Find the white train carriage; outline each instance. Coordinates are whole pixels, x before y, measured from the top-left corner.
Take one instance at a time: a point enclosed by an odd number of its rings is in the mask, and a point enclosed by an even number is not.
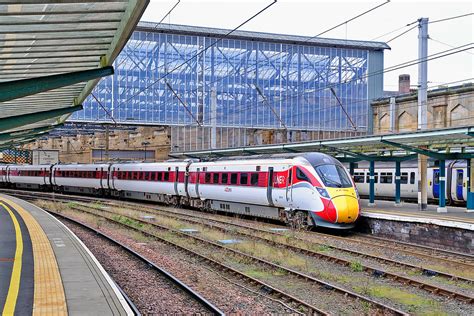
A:
[[[6,181],[12,184],[17,188],[36,189],[44,189],[51,185],[50,176],[51,165],[7,165],[4,169],[4,177]]]
[[[177,204],[179,200],[178,196],[182,197],[186,197],[185,179],[187,168],[191,162],[181,161],[159,163],[125,163],[111,164],[110,171],[111,176],[109,182],[112,195],[136,199],[155,201],[173,204]]]
[[[8,184],[7,177],[7,165],[0,165],[0,186],[6,186]]]
[[[463,161],[451,161],[446,163],[446,178],[445,195],[448,202],[465,203],[467,199],[467,174],[466,163]],[[374,175],[375,189],[375,196],[379,198],[387,198],[392,199],[395,195],[395,168],[393,163],[376,163]],[[416,161],[410,161],[401,164],[401,198],[417,200],[418,194],[418,186],[419,174]],[[435,200],[439,199],[440,188],[439,181],[440,174],[439,167],[434,165],[434,160],[429,165],[427,175],[428,185],[428,189],[427,193],[428,199]],[[369,196],[369,170],[366,163],[361,163],[361,168],[355,168],[353,178],[359,193],[363,196]]]
[[[73,192],[92,194],[102,194],[104,190],[109,190],[108,179],[108,172],[109,164],[75,164],[61,165],[53,165],[51,181],[54,189],[58,191]]]

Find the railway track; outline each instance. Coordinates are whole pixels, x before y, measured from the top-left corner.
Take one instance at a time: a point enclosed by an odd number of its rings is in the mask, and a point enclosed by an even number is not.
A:
[[[170,281],[194,300],[203,306],[207,310],[214,315],[225,315],[222,311],[184,283],[162,268],[159,267],[143,256],[127,246],[106,234],[86,224],[60,213],[48,211],[49,213],[80,226],[85,229],[92,232],[124,250],[129,254],[145,264],[150,268]],[[139,311],[134,307],[136,313]],[[129,297],[127,301],[130,301]]]
[[[368,265],[361,265],[363,270],[377,277],[385,277],[405,285],[414,286],[435,294],[460,300],[467,303],[474,303],[474,297],[473,297],[424,282],[423,282],[378,268],[375,268]],[[283,247],[294,252],[325,260],[329,262],[334,262],[346,266],[351,266],[351,261],[320,252],[313,251],[309,249],[283,243],[277,242],[271,239],[260,237],[255,235],[255,229],[252,228],[252,233],[247,233],[233,230],[232,233],[238,235],[251,239],[262,241],[278,247]],[[172,218],[188,222],[189,223],[201,225],[213,229],[217,229],[223,232],[228,232],[228,228],[217,226],[212,224],[175,215],[170,217]],[[171,229],[162,225],[158,225],[148,220],[145,220],[135,216],[127,216],[136,221],[164,229]],[[402,264],[390,260],[391,264],[417,269],[426,274],[423,268],[406,264]],[[468,282],[471,282],[471,280],[453,276],[439,271],[439,275],[451,279],[456,279]],[[149,214],[158,214],[141,209],[136,211]],[[75,207],[69,207],[79,211],[83,211],[83,209]],[[231,225],[242,228],[242,225]],[[267,231],[259,230],[262,233],[268,233]],[[110,213],[117,214],[111,211]],[[89,206],[80,205],[84,207]],[[179,231],[174,230],[175,233]],[[363,255],[367,257],[370,255]]]
[[[275,235],[284,236],[284,233],[274,232],[218,219],[206,217],[198,219],[195,216],[178,212],[154,208],[147,205],[152,211],[141,208],[137,210],[137,205],[143,205],[143,203],[124,203],[131,204],[131,208],[137,211],[169,217],[194,224],[202,225],[223,231],[227,231],[228,227],[215,226],[217,224],[236,227],[240,229],[250,230],[252,231],[247,233],[240,231],[233,230],[232,233],[249,238],[255,239],[280,247],[286,248],[295,252],[337,263],[342,265],[349,266],[351,261],[308,249],[292,245],[276,242],[270,239],[255,235],[255,232],[267,235]],[[363,269],[367,272],[379,277],[386,277],[395,281],[420,288],[432,293],[460,300],[467,303],[474,303],[474,298],[470,296],[404,276],[386,271],[367,265],[362,265]],[[439,271],[428,270],[421,267],[381,257],[376,256],[349,249],[339,247],[332,247],[332,248],[350,253],[359,256],[372,259],[393,265],[400,266],[412,269],[416,269],[423,274],[431,276],[436,275],[446,278],[456,280],[472,283],[473,280]],[[148,225],[170,230],[170,228],[158,225],[149,221],[132,216],[131,218]],[[85,202],[97,201],[98,200],[81,197],[77,199],[74,196],[74,200],[79,200]],[[326,238],[326,236],[340,238],[345,240],[345,237],[322,234]],[[306,238],[292,237],[300,241],[307,242]],[[105,199],[106,203],[114,204],[113,201]],[[181,234],[183,233],[175,230],[174,233]],[[324,245],[323,243],[311,241],[314,243]],[[204,219],[212,223],[206,223],[202,220]],[[468,262],[462,263],[471,266]],[[63,195],[58,199],[64,199]],[[188,236],[192,238],[197,238],[194,236]],[[300,275],[300,277],[305,277],[305,275]],[[88,207],[86,204],[82,207]],[[365,242],[367,245],[371,242]],[[213,245],[220,247],[222,245]],[[453,260],[452,258],[448,259],[444,260]],[[448,250],[447,253],[452,254]],[[49,195],[48,199],[52,198]]]

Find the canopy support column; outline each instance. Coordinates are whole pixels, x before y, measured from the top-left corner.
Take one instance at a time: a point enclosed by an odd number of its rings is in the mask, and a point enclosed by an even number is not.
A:
[[[349,165],[349,171],[351,176],[353,177],[354,175],[355,164],[354,162],[350,162]]]
[[[400,161],[396,161],[395,164],[395,206],[401,206],[401,163]]]
[[[438,214],[439,213],[445,213],[447,212],[446,203],[446,175],[445,160],[439,160],[439,205],[437,209]]]
[[[375,161],[371,160],[370,162],[369,169],[369,180],[370,178],[369,187],[369,201],[368,206],[375,206]]]
[[[418,171],[419,175],[418,186],[418,208],[421,212],[427,210],[427,156],[423,155],[419,154],[421,155],[418,155]]]

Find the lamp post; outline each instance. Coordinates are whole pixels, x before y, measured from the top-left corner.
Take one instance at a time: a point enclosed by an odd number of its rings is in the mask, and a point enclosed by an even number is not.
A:
[[[146,148],[147,150],[147,145],[150,145],[150,142],[146,141],[141,143],[142,145],[143,147],[144,145],[144,160],[146,163],[147,157],[146,158],[147,153]]]

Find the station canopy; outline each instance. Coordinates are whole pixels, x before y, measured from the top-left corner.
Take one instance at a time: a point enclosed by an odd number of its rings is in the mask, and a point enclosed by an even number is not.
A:
[[[177,158],[206,158],[245,155],[252,155],[286,153],[322,152],[333,156],[344,162],[361,161],[398,161],[416,158],[416,154],[422,154],[435,159],[474,159],[474,126],[469,127],[457,127],[395,134],[379,135],[317,141],[311,141],[290,143],[209,150],[171,153],[170,156]]]
[[[63,124],[72,112],[82,109],[82,103],[97,83],[101,77],[113,74],[112,63],[126,43],[147,6],[149,0],[117,0],[113,1],[95,0],[0,0],[0,149],[31,141],[54,128]]]

